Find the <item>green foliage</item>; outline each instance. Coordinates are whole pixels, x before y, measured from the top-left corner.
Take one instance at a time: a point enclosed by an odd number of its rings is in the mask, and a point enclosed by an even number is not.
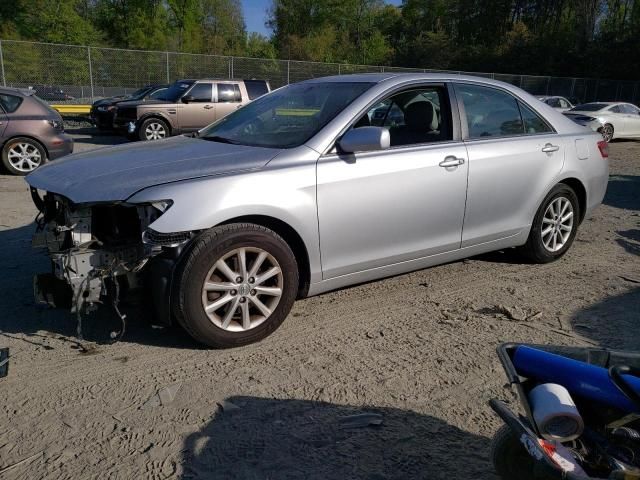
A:
[[[637,79],[640,75],[640,0],[404,0],[399,8],[382,0],[272,0],[266,22],[272,33],[270,38],[254,33],[247,33],[240,0],[0,0],[0,38],[138,49],[313,61],[360,65],[392,65],[423,68],[474,71]],[[184,73],[196,74],[202,66],[186,54],[170,59]],[[167,57],[150,55],[146,61],[160,65]],[[282,64],[275,61],[269,68],[283,77]],[[140,72],[115,72],[134,81]],[[105,62],[115,71],[117,59],[105,58]],[[39,55],[25,48],[25,55]],[[39,72],[39,78],[51,73]],[[223,69],[213,64],[208,68]]]

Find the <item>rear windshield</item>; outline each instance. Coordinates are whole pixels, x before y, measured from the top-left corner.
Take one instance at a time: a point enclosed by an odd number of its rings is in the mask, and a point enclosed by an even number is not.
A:
[[[17,96],[6,94],[0,94],[0,104],[3,110],[7,113],[12,113],[16,111],[22,102],[22,98]]]
[[[245,80],[244,82],[250,100],[257,98],[269,92],[268,86],[266,81],[262,80]]]
[[[608,104],[602,103],[589,103],[585,104],[579,105],[571,109],[573,111],[598,111],[608,106]]]
[[[159,100],[169,101],[174,102],[181,98],[184,93],[193,85],[194,81],[178,81],[173,84],[159,96],[156,98]]]

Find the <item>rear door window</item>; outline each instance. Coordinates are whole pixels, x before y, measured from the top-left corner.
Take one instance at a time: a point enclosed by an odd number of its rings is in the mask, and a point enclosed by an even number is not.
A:
[[[620,105],[620,110],[621,108],[622,113],[638,115],[639,111],[635,106],[627,104],[622,104],[624,105]]]
[[[550,133],[554,131],[545,120],[525,104],[519,101],[518,104],[520,108],[522,118],[524,125],[525,134],[533,134]]]
[[[475,85],[459,84],[455,87],[464,103],[469,138],[478,138],[520,135],[524,134],[524,129],[517,100],[511,95],[499,89]]]
[[[554,131],[547,121],[526,104],[516,98],[508,92],[495,88],[476,85],[456,84],[456,90],[464,105],[469,138],[474,139],[489,137],[504,137],[522,135],[553,133]]]
[[[3,110],[7,113],[12,113],[16,111],[23,101],[22,97],[19,97],[14,95],[4,94],[0,94],[0,104]]]
[[[217,84],[218,100],[219,103],[238,102],[242,101],[240,90],[238,84],[226,84],[221,83]]]

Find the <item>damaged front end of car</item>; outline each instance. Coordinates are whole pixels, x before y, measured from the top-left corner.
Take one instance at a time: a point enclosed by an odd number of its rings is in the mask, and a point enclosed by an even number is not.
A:
[[[46,249],[51,259],[51,272],[34,276],[34,293],[37,302],[52,307],[68,308],[78,316],[78,336],[82,337],[81,324],[82,316],[94,310],[101,304],[110,304],[123,322],[122,330],[116,337],[124,332],[124,317],[118,306],[124,292],[135,291],[150,283],[150,291],[155,309],[154,316],[162,324],[170,324],[170,287],[173,270],[183,248],[197,232],[158,233],[149,226],[168,210],[172,204],[171,200],[160,201],[147,204],[133,204],[124,202],[83,204],[75,204],[63,196],[48,192],[41,195],[37,189],[31,188],[32,198],[39,211],[36,221],[36,230],[32,242],[32,247]]]

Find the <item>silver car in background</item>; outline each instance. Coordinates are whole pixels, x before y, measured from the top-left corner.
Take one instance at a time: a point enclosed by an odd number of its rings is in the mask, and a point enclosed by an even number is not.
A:
[[[558,111],[563,112],[567,111],[574,107],[572,103],[564,97],[560,96],[539,96],[538,99]]]
[[[79,313],[102,301],[117,304],[120,293],[142,285],[149,288],[157,323],[168,324],[175,318],[196,340],[217,348],[248,344],[270,335],[287,316],[295,299],[509,247],[519,247],[530,261],[542,263],[558,259],[570,248],[579,225],[603,199],[608,181],[607,145],[599,134],[590,132],[518,88],[498,81],[456,75],[387,73],[320,78],[286,86],[260,98],[195,134],[156,142],[120,146],[79,154],[43,167],[26,178],[41,214],[34,243],[48,248],[54,272],[36,279],[40,299],[53,303],[64,301]]]
[[[564,113],[569,118],[575,122],[602,134],[604,140],[608,142],[616,138],[640,138],[640,108],[628,103],[618,102],[594,102],[585,104],[579,105]]]

